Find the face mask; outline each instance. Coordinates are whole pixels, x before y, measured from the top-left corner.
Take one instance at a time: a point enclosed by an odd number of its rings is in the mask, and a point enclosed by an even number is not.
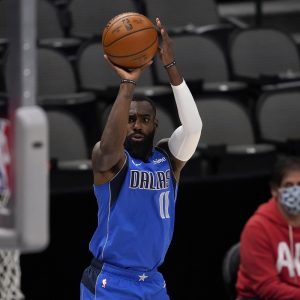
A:
[[[288,187],[279,189],[280,196],[279,197],[279,201],[286,212],[292,215],[296,215],[300,214],[300,186],[290,186],[292,187]]]

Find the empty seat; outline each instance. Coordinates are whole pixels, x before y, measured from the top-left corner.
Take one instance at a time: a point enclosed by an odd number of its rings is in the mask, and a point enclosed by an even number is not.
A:
[[[66,35],[64,27],[69,26],[66,24],[68,20],[66,11],[61,10],[49,1],[45,0],[37,0],[36,3],[37,8],[36,12],[37,36],[37,41],[39,45],[60,49],[66,53],[71,55],[79,46],[81,42],[81,40],[77,38],[69,37]],[[8,0],[0,0],[0,38],[7,39],[8,35],[7,28],[8,24],[7,15],[6,17],[8,6]]]
[[[240,262],[240,243],[238,242],[234,244],[226,251],[222,263],[222,274],[225,290],[229,298],[229,300],[235,300],[236,298],[236,286],[235,288]]]
[[[75,73],[71,63],[60,51],[50,48],[38,48],[36,52],[37,56],[37,63],[36,61],[37,72],[36,76],[37,80],[36,84],[37,94],[36,103],[46,109],[55,107],[58,108],[65,108],[76,115],[83,120],[86,127],[88,128],[93,117],[93,108],[95,96],[92,92],[79,92],[78,89]],[[9,66],[11,57],[9,54],[5,63],[5,78],[8,79]]]
[[[233,74],[236,79],[243,79],[261,87],[265,85],[282,83],[292,81],[299,80],[300,62],[299,52],[297,46],[291,37],[286,33],[280,30],[273,28],[250,28],[252,29],[239,30],[232,35],[229,45],[229,53]]]
[[[188,35],[175,36],[171,37],[178,66],[189,85],[196,93],[203,92],[226,92],[239,91],[247,89],[247,84],[240,82],[235,82],[231,81],[231,77],[228,62],[225,54],[220,46],[213,40],[205,36],[192,34]],[[157,75],[158,82],[168,83],[167,75],[165,70],[157,59],[155,62],[155,68]]]
[[[51,95],[62,94],[75,93],[77,90],[76,79],[74,71],[70,62],[65,56],[58,52],[51,49],[43,48],[39,48],[37,51],[37,62],[38,86],[37,84],[38,95]]]
[[[164,25],[170,31],[178,29],[186,30],[194,28],[201,26],[221,23],[221,19],[218,13],[216,4],[212,1],[206,1],[190,0],[183,5],[182,1],[173,0],[171,10],[170,7],[170,3],[165,0],[145,0],[145,5],[146,13],[149,18],[154,21],[156,17],[160,17]]]
[[[74,53],[80,45],[82,41],[78,38],[70,37],[66,34],[71,25],[70,22],[70,18],[66,9],[60,8],[52,3],[46,0],[37,0],[37,35],[39,44],[43,46],[47,46],[55,48],[62,48],[65,52],[67,54],[73,55]]]
[[[275,146],[268,144],[257,144],[252,122],[249,113],[244,106],[235,99],[230,97],[220,97],[196,98],[196,103],[203,122],[203,127],[199,143],[199,154],[197,158],[200,166],[201,160],[207,160],[209,167],[205,170],[208,174],[202,174],[199,168],[198,175],[237,176],[253,176],[253,174],[264,174],[269,172],[275,157]],[[197,161],[193,161],[189,164],[195,174],[197,174]]]
[[[83,127],[81,121],[72,114],[65,110],[57,109],[46,110],[46,113],[48,118],[49,134],[49,144],[50,171],[50,182],[51,194],[60,193],[75,193],[90,190],[92,180],[92,176],[90,154],[88,147],[86,136],[86,132]]]
[[[203,128],[200,141],[201,144],[214,145],[253,145],[255,142],[254,132],[249,113],[247,112],[245,108],[234,99],[222,97],[204,98],[196,98],[196,103],[204,125]]]
[[[226,41],[228,35],[232,30],[238,26],[242,26],[242,22],[239,22],[233,18],[224,18],[220,16],[216,2],[212,0],[190,0],[184,3],[180,0],[176,0],[172,1],[172,6],[170,6],[170,2],[166,0],[145,0],[145,14],[154,22],[156,17],[160,17],[170,34],[184,33],[191,32],[204,33],[208,34],[222,44]]]
[[[285,89],[287,90],[276,91],[262,94],[257,103],[256,112],[256,119],[261,139],[275,144],[280,150],[298,154],[300,154],[300,117],[299,119],[300,111],[300,89]]]
[[[7,0],[3,0],[1,1],[0,2],[0,54],[1,54],[6,50],[8,41],[7,40],[7,34],[8,36],[7,29],[8,25],[7,10]]]
[[[94,94],[89,92],[79,92],[77,81],[76,74],[71,62],[61,53],[53,49],[43,48],[39,48],[37,51],[37,66],[38,82],[37,80],[38,100],[39,104],[44,105],[55,105],[80,104],[90,102],[94,100],[95,98]]]
[[[126,12],[139,11],[135,4],[134,0],[115,0],[112,2],[108,0],[88,0],[90,1],[82,0],[72,0],[69,5],[69,10],[71,14],[72,24],[70,34],[75,37],[79,37],[84,39],[88,39],[94,36],[100,37],[104,28],[109,20],[117,15],[121,13]]]
[[[64,111],[58,110],[52,110],[50,111],[46,111],[48,119],[49,127],[49,136],[50,154],[50,158],[60,161],[66,161],[83,160],[89,158],[87,145],[84,131],[79,121],[72,115]]]

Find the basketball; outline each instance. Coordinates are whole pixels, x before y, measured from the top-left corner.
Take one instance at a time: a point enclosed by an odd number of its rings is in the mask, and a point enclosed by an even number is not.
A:
[[[129,69],[133,69],[141,66],[153,59],[157,51],[158,45],[158,34],[155,26],[147,17],[141,14],[133,12],[127,12],[118,15],[111,19],[104,28],[102,35],[102,44],[104,52],[113,63],[121,67]]]

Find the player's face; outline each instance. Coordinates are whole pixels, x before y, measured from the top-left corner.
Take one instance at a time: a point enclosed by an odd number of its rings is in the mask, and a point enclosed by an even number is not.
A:
[[[145,159],[149,154],[153,146],[153,141],[157,124],[153,109],[150,103],[146,101],[139,102],[135,101],[132,101],[129,113],[129,117],[127,129],[127,135],[125,143],[125,147],[129,152],[133,156],[141,159]]]

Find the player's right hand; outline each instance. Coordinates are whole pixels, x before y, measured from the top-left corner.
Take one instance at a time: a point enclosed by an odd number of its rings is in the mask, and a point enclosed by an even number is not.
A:
[[[111,62],[107,56],[108,55],[104,55],[105,60],[108,62],[108,63],[114,70],[121,79],[126,79],[133,80],[137,82],[139,78],[145,69],[149,67],[153,62],[153,60],[150,61],[144,65],[138,68],[132,69],[125,69],[118,66]]]

